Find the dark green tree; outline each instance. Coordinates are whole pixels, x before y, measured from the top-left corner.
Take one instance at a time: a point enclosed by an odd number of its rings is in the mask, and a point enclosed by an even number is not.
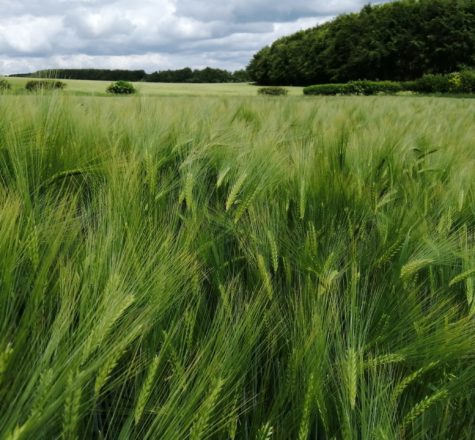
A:
[[[464,67],[475,65],[475,0],[403,0],[376,6],[366,6],[358,13],[342,15],[330,22],[280,39],[256,53],[248,65],[247,70],[252,80],[262,85],[303,85],[364,79],[371,80],[412,80],[429,73],[449,73]]]

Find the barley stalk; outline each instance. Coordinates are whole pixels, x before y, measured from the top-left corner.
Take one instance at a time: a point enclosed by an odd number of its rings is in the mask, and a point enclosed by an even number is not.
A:
[[[351,408],[353,410],[355,409],[357,392],[357,377],[358,371],[357,358],[357,354],[354,348],[350,348],[347,353],[346,368],[346,376],[347,382],[348,396]]]

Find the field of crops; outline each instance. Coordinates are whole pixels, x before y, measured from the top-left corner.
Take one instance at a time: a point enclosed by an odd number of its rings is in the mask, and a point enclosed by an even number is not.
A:
[[[206,97],[213,96],[217,97],[228,96],[253,96],[257,95],[258,87],[244,83],[195,84],[189,83],[162,83],[140,82],[134,82],[133,84],[139,94],[147,96],[179,96],[194,97],[201,96]],[[84,95],[107,96],[106,89],[111,82],[103,81],[67,80],[60,80],[66,84],[64,93],[68,95]],[[25,85],[30,78],[13,78],[6,78],[11,85],[13,93],[26,93],[25,89]],[[290,95],[301,95],[303,87],[285,87],[289,92]]]
[[[189,439],[296,440],[325,439],[473,439],[475,416],[475,99],[391,97],[283,98],[247,97],[169,97],[97,98],[59,95],[0,97],[0,439]]]

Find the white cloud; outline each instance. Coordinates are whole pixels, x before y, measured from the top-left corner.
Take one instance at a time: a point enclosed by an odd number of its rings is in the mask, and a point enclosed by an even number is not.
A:
[[[143,68],[148,71],[189,66],[199,68],[207,65],[231,69],[244,68],[254,52],[279,37],[301,29],[311,27],[341,12],[359,10],[368,0],[143,0],[137,3],[126,0],[0,0],[2,15],[0,19],[0,73],[26,72],[44,68],[77,67],[120,68]],[[389,0],[371,2],[378,3]]]
[[[50,51],[54,45],[54,41],[63,29],[62,18],[57,16],[41,17],[27,16],[14,17],[0,20],[0,52],[20,55],[29,54],[41,53]]]

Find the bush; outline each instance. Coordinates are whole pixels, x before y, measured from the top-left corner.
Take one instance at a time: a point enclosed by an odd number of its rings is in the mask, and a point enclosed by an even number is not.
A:
[[[463,93],[475,93],[475,70],[465,70],[461,72],[460,73],[460,91]]]
[[[446,74],[428,74],[419,79],[414,82],[414,90],[420,93],[475,93],[475,71],[471,70],[463,70],[463,71]]]
[[[275,87],[264,87],[259,89],[258,92],[259,95],[280,96],[285,96],[288,94],[288,90],[282,87],[277,87],[273,86]]]
[[[394,94],[403,90],[402,84],[398,82],[388,81],[366,81],[355,81],[348,83],[350,92],[353,94],[363,95],[386,94]]]
[[[316,85],[305,87],[302,92],[306,95],[335,95],[350,94],[349,89],[350,91],[349,84],[322,84]]]
[[[28,91],[51,90],[60,90],[65,89],[66,85],[63,81],[49,80],[31,80],[26,83],[25,87]]]
[[[446,93],[454,91],[455,85],[450,80],[449,75],[435,74],[427,74],[422,77],[418,79],[414,82],[415,90],[420,93]]]
[[[3,79],[0,79],[0,92],[3,91],[5,91],[11,89],[11,85],[10,84],[7,80]]]
[[[116,94],[132,94],[136,93],[136,89],[134,87],[132,83],[125,81],[119,81],[112,83],[107,89],[107,93]]]
[[[387,94],[394,94],[403,91],[408,91],[420,93],[475,93],[475,70],[462,70],[464,71],[447,74],[428,74],[416,80],[403,82],[383,81],[354,81],[343,84],[327,84],[315,85],[304,88],[303,93],[306,95],[364,95]]]
[[[405,90],[400,82],[382,81],[378,82],[374,81],[354,81],[344,84],[324,84],[305,87],[303,93],[306,95],[372,95],[381,93],[384,94],[393,94]]]
[[[401,85],[402,91],[409,91],[413,92],[416,91],[417,87],[416,85],[416,81],[405,81],[400,83]]]

